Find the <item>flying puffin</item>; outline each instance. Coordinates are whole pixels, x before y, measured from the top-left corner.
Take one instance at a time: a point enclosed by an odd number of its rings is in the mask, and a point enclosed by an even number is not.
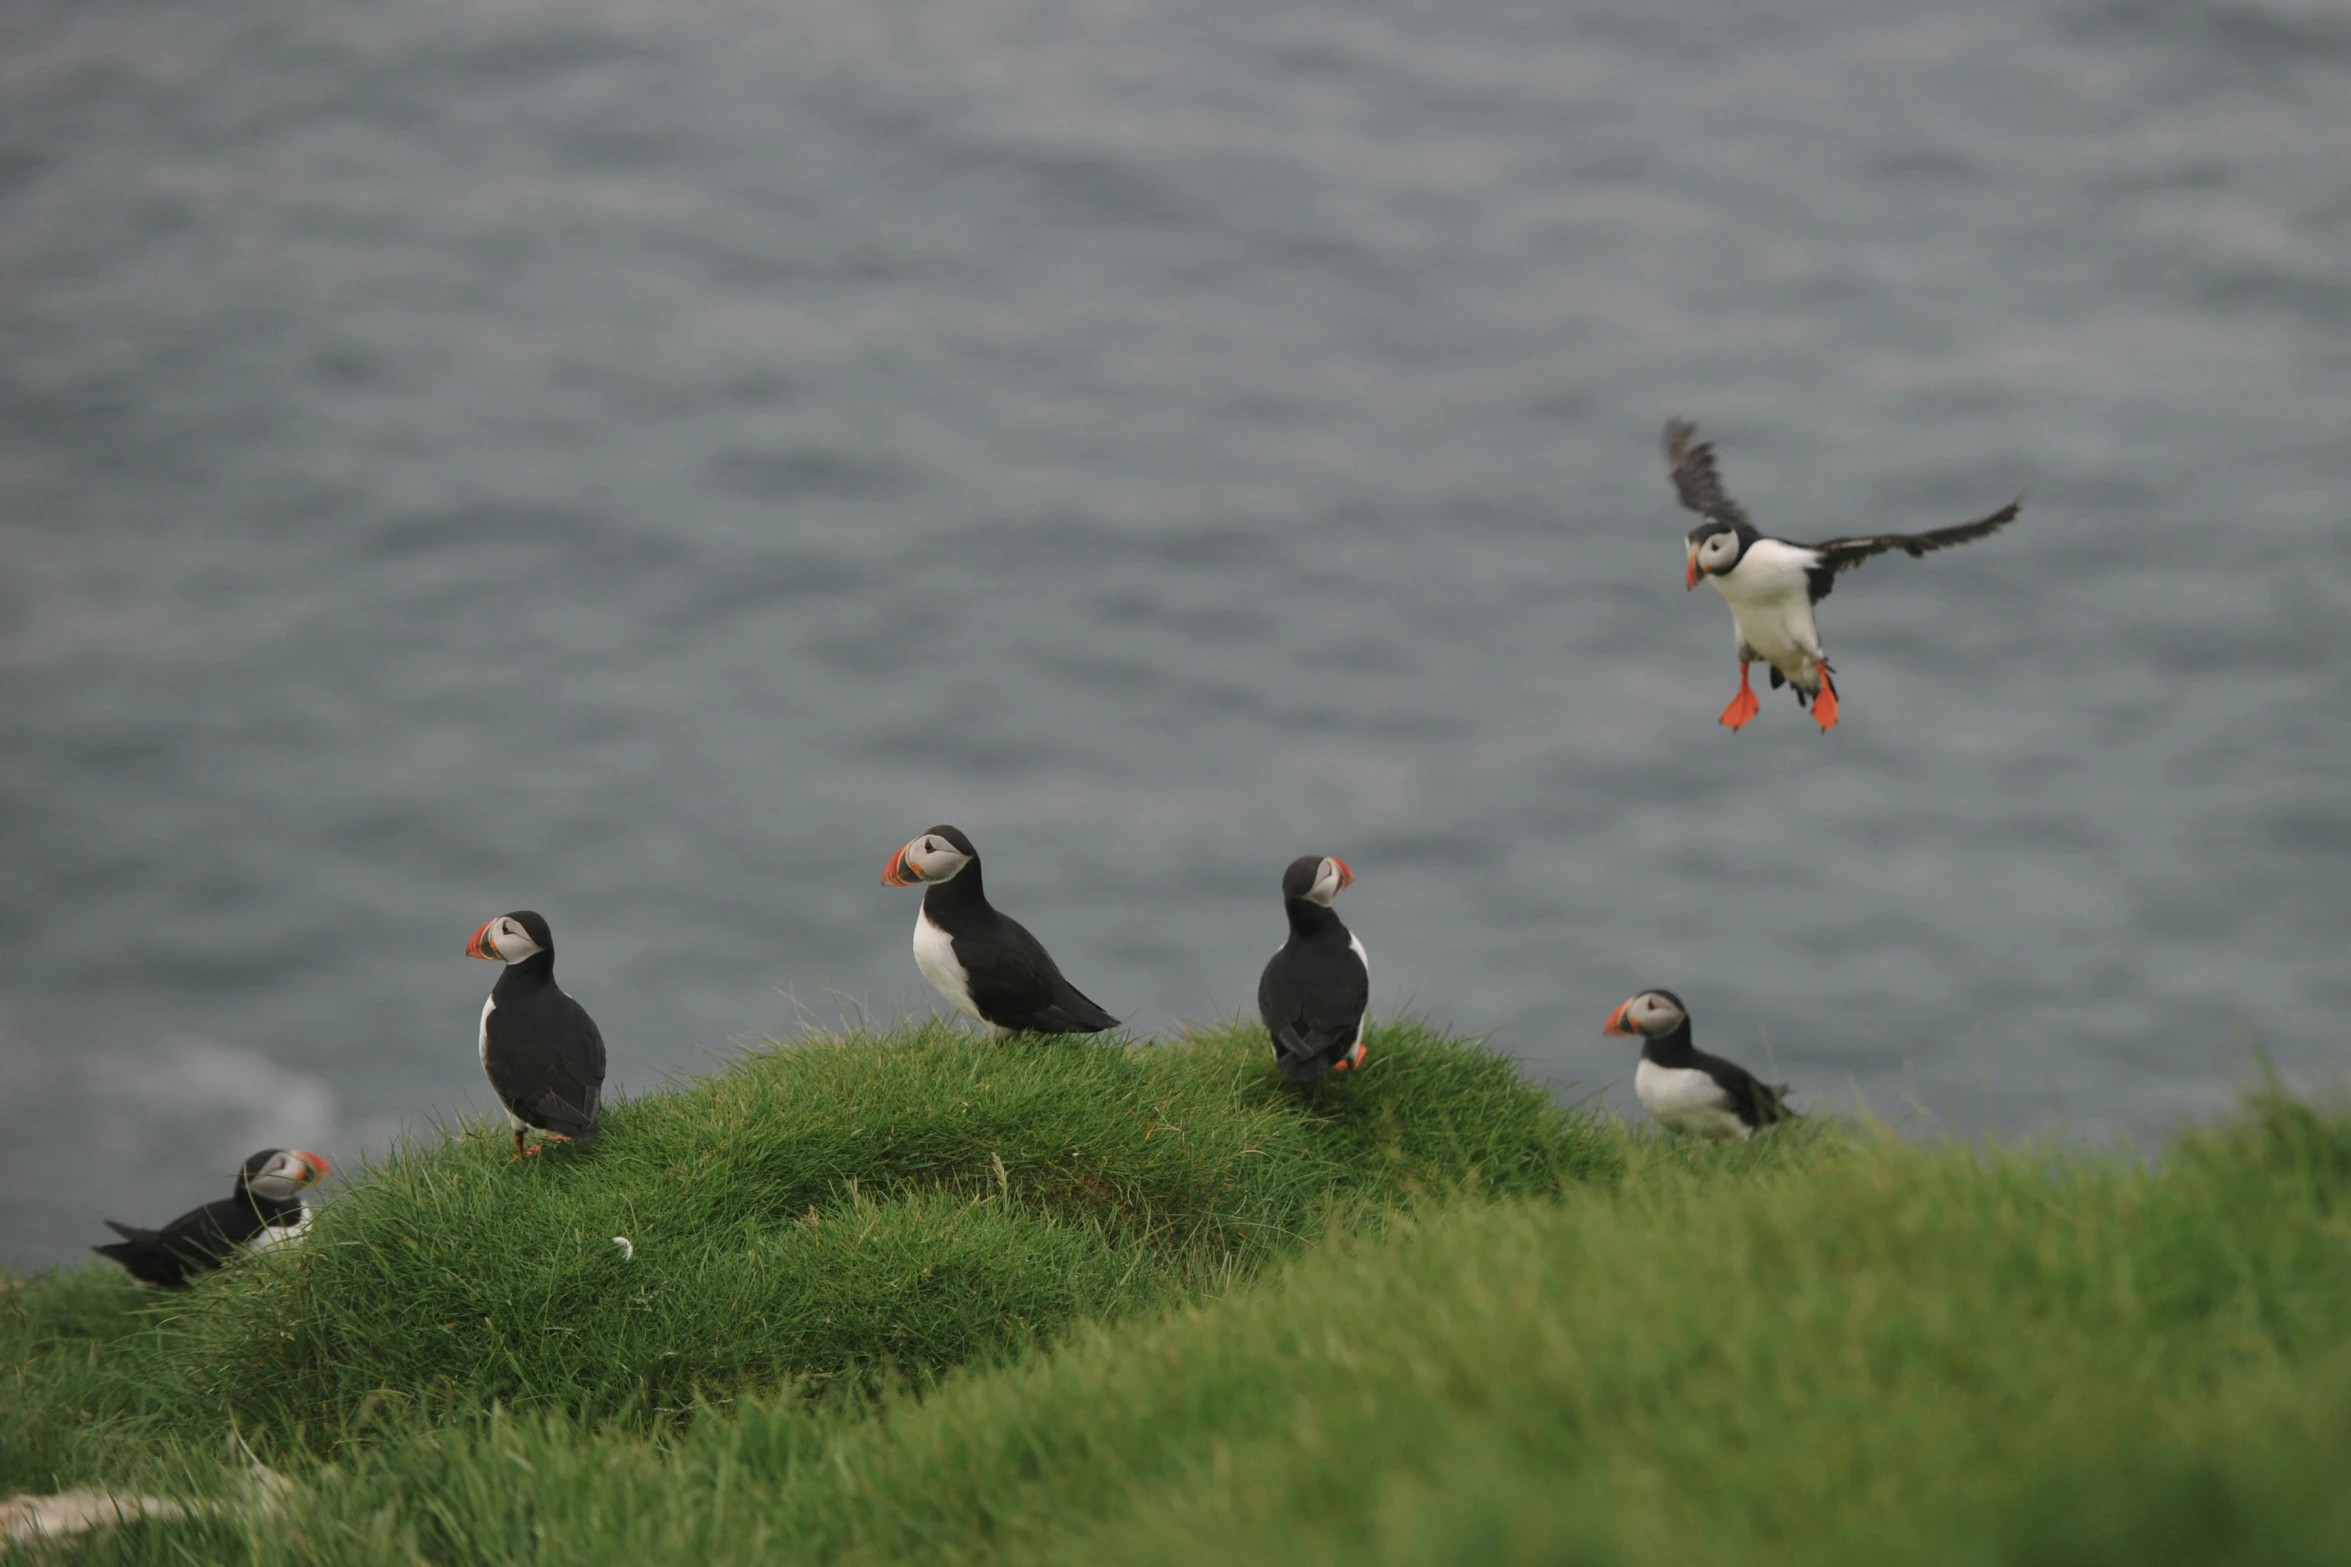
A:
[[[516,911],[485,922],[467,942],[466,955],[507,964],[482,1010],[479,1039],[480,1062],[511,1123],[516,1158],[541,1152],[541,1144],[525,1148],[525,1129],[536,1128],[553,1141],[588,1140],[596,1135],[600,1094],[606,1071],[606,1048],[598,1027],[584,1008],[554,983],[551,931],[545,919],[534,911]]]
[[[233,1258],[299,1238],[309,1227],[312,1212],[300,1202],[299,1189],[332,1175],[332,1166],[318,1154],[296,1150],[268,1149],[252,1154],[239,1169],[230,1195],[184,1213],[158,1231],[104,1220],[123,1240],[91,1249],[121,1265],[141,1284],[168,1289],[188,1288],[194,1275],[218,1269]]]
[[[1615,1036],[1641,1037],[1644,1042],[1634,1080],[1635,1094],[1652,1117],[1672,1131],[1718,1140],[1749,1137],[1756,1130],[1796,1115],[1784,1102],[1790,1085],[1765,1085],[1738,1065],[1696,1050],[1688,1011],[1679,998],[1669,991],[1651,988],[1632,997],[1612,1011],[1602,1032]]]
[[[944,998],[964,1014],[1008,1033],[1093,1033],[1116,1027],[1120,1022],[1079,991],[1064,977],[1037,939],[1019,923],[996,910],[985,897],[980,859],[970,840],[954,826],[938,825],[905,844],[888,859],[882,878],[884,886],[924,885],[926,890],[914,929],[912,947],[918,969]]]
[[[1694,589],[1703,575],[1731,607],[1738,644],[1740,689],[1718,720],[1735,732],[1755,716],[1761,706],[1749,683],[1749,664],[1759,658],[1771,666],[1770,686],[1793,685],[1801,706],[1809,697],[1814,718],[1824,733],[1840,721],[1832,670],[1821,648],[1813,607],[1831,593],[1837,574],[1883,552],[1899,549],[1913,556],[1986,537],[2018,516],[2022,496],[1978,521],[1924,533],[1851,536],[1805,545],[1760,534],[1720,484],[1711,443],[1695,441],[1695,425],[1676,418],[1665,427],[1665,450],[1679,502],[1703,519],[1686,534],[1686,588]]]
[[[1284,1078],[1294,1082],[1312,1081],[1328,1073],[1360,1069],[1364,1062],[1363,1025],[1368,1002],[1368,960],[1362,945],[1331,908],[1335,896],[1353,883],[1352,870],[1342,858],[1307,855],[1290,863],[1281,882],[1290,935],[1262,972],[1258,993],[1259,1010]]]

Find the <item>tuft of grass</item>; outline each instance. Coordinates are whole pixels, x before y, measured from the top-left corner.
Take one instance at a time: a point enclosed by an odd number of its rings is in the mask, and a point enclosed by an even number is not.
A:
[[[85,1432],[95,1424],[133,1421],[148,1402],[137,1373],[116,1375],[116,1361],[127,1354],[135,1358],[155,1335],[140,1292],[106,1270],[88,1267],[71,1272],[50,1274],[26,1285],[0,1276],[0,1494],[45,1487],[58,1473],[75,1471],[74,1453]]]

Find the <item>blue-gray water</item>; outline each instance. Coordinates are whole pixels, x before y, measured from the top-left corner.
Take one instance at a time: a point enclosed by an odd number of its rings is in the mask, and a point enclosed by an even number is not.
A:
[[[0,1257],[38,1264],[222,1190],[234,1159],[273,1141],[349,1158],[430,1111],[487,1107],[473,1037],[490,970],[460,954],[477,922],[521,905],[550,915],[565,983],[602,1021],[624,1087],[700,1068],[762,1030],[931,1007],[906,950],[915,897],[877,885],[888,852],[941,819],[974,834],[998,901],[1034,927],[1085,989],[1150,1032],[1248,1007],[1293,854],[1345,854],[1377,999],[1496,1037],[1566,1092],[1628,1107],[1629,1054],[1599,1024],[1635,988],[1679,989],[1707,1043],[1916,1128],[2150,1135],[2227,1103],[2256,1045],[2319,1080],[2344,1058],[2351,756],[2351,15],[2317,2],[1574,4],[1513,0],[935,0],[42,3],[0,18]],[[1823,607],[1847,722],[1823,739],[1783,692],[1736,738],[1713,722],[1735,684],[1725,607],[1690,594],[1656,433],[1670,413],[1697,417],[1758,522],[1799,537],[1963,521],[2028,488],[2022,523],[1961,552],[1871,563]]]

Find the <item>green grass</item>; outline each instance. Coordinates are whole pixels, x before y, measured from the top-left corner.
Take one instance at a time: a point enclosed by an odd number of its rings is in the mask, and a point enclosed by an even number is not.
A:
[[[2351,1121],[2271,1095],[2153,1162],[2034,1149],[1921,1148],[1818,1120],[1738,1148],[1691,1147],[1551,1110],[1499,1061],[1420,1029],[1373,1042],[1389,1071],[1306,1098],[1282,1091],[1240,1030],[1163,1052],[981,1045],[932,1034],[788,1052],[616,1116],[598,1164],[509,1166],[487,1142],[416,1152],[344,1198],[295,1268],[253,1267],[155,1315],[88,1274],[51,1275],[0,1301],[0,1421],[32,1421],[39,1462],[140,1483],[221,1489],[220,1434],[231,1417],[304,1487],[283,1521],[131,1527],[62,1555],[86,1561],[1098,1563],[1325,1562],[2343,1562],[2351,1545]],[[437,1328],[460,1300],[490,1317],[552,1311],[537,1335]],[[430,1216],[472,1239],[407,1245]]]
[[[935,1024],[878,1038],[819,1039],[756,1054],[700,1084],[612,1105],[598,1141],[517,1163],[502,1127],[401,1150],[325,1208],[304,1247],[237,1269],[146,1310],[104,1270],[47,1281],[0,1311],[0,1342],[22,1390],[0,1420],[41,1427],[0,1460],[6,1478],[103,1472],[115,1426],[207,1436],[232,1424],[272,1452],[291,1441],[328,1452],[353,1428],[399,1414],[500,1406],[641,1426],[757,1390],[913,1379],[1014,1353],[1075,1321],[1119,1316],[1230,1284],[1304,1244],[1346,1213],[1367,1224],[1400,1203],[1461,1188],[1534,1194],[1616,1170],[1613,1140],[1566,1114],[1493,1054],[1403,1021],[1375,1034],[1378,1065],[1359,1079],[1303,1093],[1280,1083],[1259,1035],[1233,1027],[1160,1049],[1032,1040],[999,1046]],[[65,1402],[98,1430],[77,1464],[49,1409]]]

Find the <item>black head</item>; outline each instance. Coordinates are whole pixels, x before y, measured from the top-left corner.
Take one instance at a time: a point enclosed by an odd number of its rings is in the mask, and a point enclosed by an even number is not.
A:
[[[1685,536],[1688,564],[1686,586],[1694,587],[1701,575],[1720,575],[1735,568],[1748,549],[1761,536],[1752,527],[1730,524],[1709,517],[1687,531]]]
[[[978,861],[976,848],[961,830],[945,824],[935,826],[905,844],[889,858],[882,880],[885,885],[900,886],[948,881]]]
[[[951,825],[941,824],[928,829],[923,836],[939,838],[967,858],[977,858],[977,851],[969,838],[959,829]]]
[[[238,1192],[249,1191],[268,1200],[279,1201],[290,1199],[299,1188],[325,1178],[333,1173],[331,1165],[319,1155],[305,1151],[272,1148],[252,1154],[241,1166],[236,1185]]]
[[[1661,989],[1648,989],[1630,998],[1612,1012],[1603,1029],[1604,1034],[1660,1038],[1671,1034],[1688,1023],[1688,1008],[1674,993]]]
[[[1351,884],[1354,878],[1347,862],[1334,856],[1309,856],[1300,857],[1288,866],[1281,881],[1285,900],[1302,900],[1328,907],[1339,892]]]
[[[552,934],[545,919],[535,911],[521,910],[489,920],[475,932],[465,948],[468,956],[512,964],[522,962],[542,952],[552,953]]]

